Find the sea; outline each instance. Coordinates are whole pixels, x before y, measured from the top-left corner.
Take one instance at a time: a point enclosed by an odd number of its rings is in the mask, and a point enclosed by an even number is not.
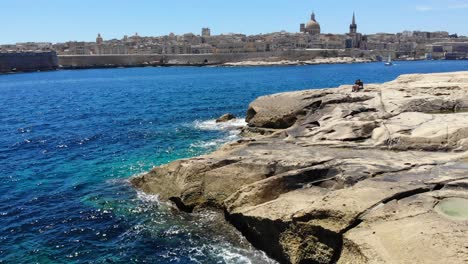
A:
[[[386,67],[381,63],[333,65],[259,67],[230,68],[226,67],[164,67],[70,70],[4,75],[0,75],[0,263],[275,263],[262,252],[255,249],[237,231],[224,221],[222,214],[210,211],[193,214],[179,213],[172,205],[158,199],[158,195],[147,195],[133,188],[127,179],[148,171],[153,167],[179,159],[210,153],[225,143],[238,139],[238,127],[245,125],[243,118],[250,102],[259,96],[286,91],[335,87],[361,79],[366,83],[380,83],[393,80],[401,74],[445,72],[468,70],[468,61],[416,61],[412,62],[396,62],[393,67]],[[214,119],[226,113],[232,113],[240,118],[225,124],[216,124]]]

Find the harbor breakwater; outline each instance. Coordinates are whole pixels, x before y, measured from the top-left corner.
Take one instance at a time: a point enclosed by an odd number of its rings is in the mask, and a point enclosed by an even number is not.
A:
[[[114,54],[106,55],[57,55],[54,51],[46,52],[26,52],[0,53],[0,73],[19,72],[42,71],[59,69],[79,69],[102,68],[133,67],[158,66],[213,66],[217,65],[234,66],[261,66],[284,65],[323,64],[350,63],[376,61],[387,53],[373,51],[351,50],[323,49],[314,49],[312,50],[293,50],[269,52],[264,52],[213,54],[137,54],[116,55]]]
[[[53,51],[48,52],[28,52],[0,53],[0,73],[16,72],[20,72],[43,71],[54,70],[58,68],[58,59],[57,54]]]
[[[146,54],[112,55],[65,55],[59,56],[59,63],[61,68],[68,69],[93,68],[135,67],[148,66],[198,66],[221,65],[228,63],[234,63],[246,61],[261,61],[265,62],[294,61],[306,61],[319,58],[354,57],[375,59],[376,55],[374,52],[366,51],[361,51],[322,49],[320,50],[293,50],[272,52],[236,53],[224,54],[179,54],[175,55],[159,54],[150,55]]]

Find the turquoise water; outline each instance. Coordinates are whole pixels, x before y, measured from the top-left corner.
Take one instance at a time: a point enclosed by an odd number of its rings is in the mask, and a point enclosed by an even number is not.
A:
[[[421,73],[468,70],[468,61],[444,61],[440,62],[401,62],[393,67],[385,67],[380,63],[345,65],[251,68],[141,68],[65,71],[0,76],[0,263],[120,263],[139,262],[162,263],[271,263],[269,259],[254,249],[216,213],[188,215],[174,211],[169,205],[159,202],[156,197],[138,193],[126,182],[129,177],[144,172],[157,165],[210,152],[226,141],[234,139],[236,135],[232,127],[217,127],[211,120],[229,111],[243,117],[250,101],[261,95],[308,88],[332,87],[353,83],[358,77],[368,83],[389,81],[404,73]]]

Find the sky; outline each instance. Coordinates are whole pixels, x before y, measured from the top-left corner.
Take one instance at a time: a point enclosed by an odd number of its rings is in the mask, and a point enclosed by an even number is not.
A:
[[[34,41],[39,42],[94,41],[97,33],[101,33],[104,39],[121,38],[125,35],[132,35],[138,32],[140,36],[157,36],[171,33],[182,34],[191,32],[201,34],[201,27],[211,27],[212,34],[235,33],[254,34],[276,32],[284,30],[290,32],[299,32],[299,23],[306,23],[310,18],[311,12],[315,11],[317,20],[321,25],[322,33],[344,33],[348,31],[353,11],[356,12],[358,31],[365,34],[370,34],[379,32],[394,33],[407,30],[444,31],[461,35],[468,35],[468,0],[0,0],[1,19],[3,23],[0,29],[0,44]]]

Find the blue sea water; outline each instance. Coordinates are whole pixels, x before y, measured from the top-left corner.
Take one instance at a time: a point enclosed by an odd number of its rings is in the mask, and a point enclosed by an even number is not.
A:
[[[212,212],[191,215],[177,212],[154,196],[145,195],[134,190],[128,183],[128,178],[176,159],[191,157],[213,151],[221,144],[235,137],[234,130],[214,124],[213,119],[228,112],[244,117],[249,102],[261,95],[308,88],[335,87],[342,84],[349,84],[359,77],[367,83],[389,81],[404,73],[424,73],[468,70],[468,61],[421,61],[417,62],[399,62],[393,67],[385,67],[380,63],[340,65],[234,68],[143,68],[64,71],[8,75],[0,76],[0,263],[273,263],[264,254],[254,249],[216,213]]]

